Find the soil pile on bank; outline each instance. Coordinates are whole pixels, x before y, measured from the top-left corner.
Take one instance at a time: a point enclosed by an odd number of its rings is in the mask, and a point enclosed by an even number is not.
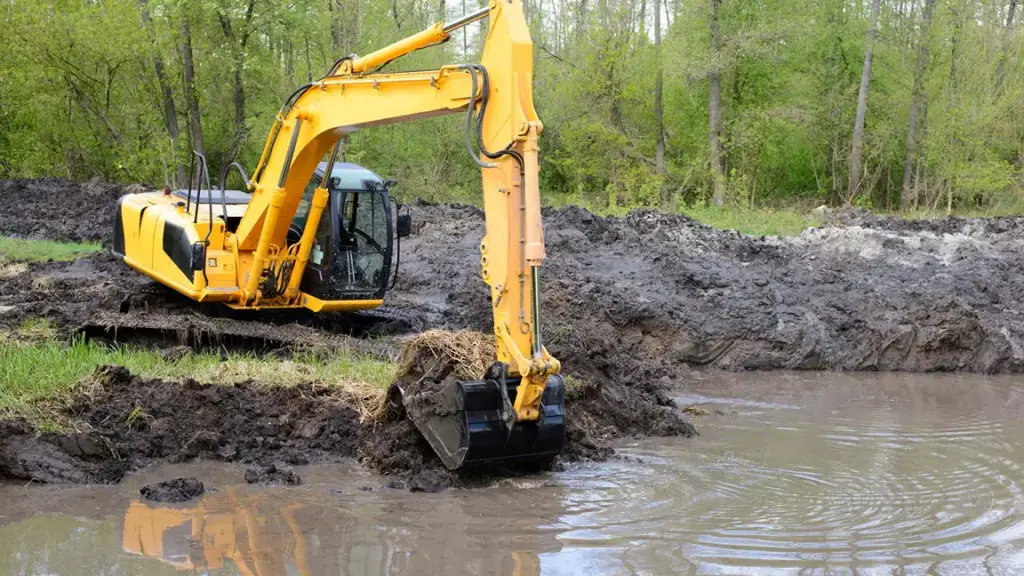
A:
[[[1024,370],[1024,318],[1014,313],[1024,305],[1024,222],[1019,219],[971,220],[950,234],[946,224],[936,224],[938,231],[852,227],[812,229],[795,238],[755,237],[713,229],[685,217],[638,210],[622,218],[596,216],[578,207],[544,211],[548,259],[542,269],[542,329],[548,349],[563,362],[563,371],[592,383],[624,385],[631,389],[667,381],[684,382],[689,365],[732,369],[803,369],[1012,372]],[[482,212],[472,207],[414,205],[413,218],[423,223],[419,233],[403,243],[402,273],[391,304],[429,314],[433,325],[489,331],[490,299],[475,264],[479,260],[478,243],[484,232]],[[426,306],[424,295],[435,295]]]
[[[28,238],[75,242],[91,241],[109,244],[111,239],[116,200],[126,193],[143,191],[144,187],[137,185],[126,187],[94,181],[80,184],[57,178],[27,180],[0,180],[0,196],[4,201],[6,209],[0,212],[0,234]]]
[[[418,336],[406,343],[398,378],[390,390],[373,428],[361,450],[364,463],[384,473],[398,476],[407,488],[416,491],[437,491],[450,485],[473,486],[489,483],[494,477],[536,472],[550,463],[541,462],[515,466],[491,465],[485,467],[471,467],[452,472],[445,468],[428,443],[417,430],[410,416],[415,413],[424,420],[435,414],[447,415],[455,411],[446,393],[460,380],[479,380],[494,359],[494,340],[485,334],[471,331],[453,332],[431,331]],[[566,442],[560,455],[561,461],[604,460],[614,454],[607,441],[624,436],[693,436],[697,431],[666,394],[667,382],[642,382],[631,385],[615,382],[589,383],[576,378],[568,378],[565,405],[567,425]]]

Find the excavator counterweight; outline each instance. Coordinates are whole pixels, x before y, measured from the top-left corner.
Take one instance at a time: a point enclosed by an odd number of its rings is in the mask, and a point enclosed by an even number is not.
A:
[[[276,118],[251,179],[238,165],[248,190],[226,190],[224,174],[219,188],[212,187],[205,158],[197,154],[187,190],[126,195],[117,204],[113,246],[128,265],[195,301],[224,305],[239,311],[305,309],[315,312],[346,312],[378,308],[396,279],[401,238],[409,234],[408,215],[400,216],[390,193],[394,182],[339,159],[340,139],[356,130],[446,114],[465,114],[466,148],[481,171],[486,233],[480,244],[481,276],[490,291],[496,341],[494,365],[479,381],[449,382],[445,387],[428,391],[401,391],[406,412],[449,469],[479,461],[548,460],[560,452],[565,434],[560,363],[542,346],[539,306],[539,269],[545,257],[540,209],[538,145],[543,126],[532,103],[533,48],[521,0],[491,0],[488,7],[449,23],[441,23],[364,56],[341,57],[323,78],[300,87],[290,96]],[[415,51],[446,41],[459,28],[486,19],[488,26],[480,62],[417,72],[382,73],[387,63]]]

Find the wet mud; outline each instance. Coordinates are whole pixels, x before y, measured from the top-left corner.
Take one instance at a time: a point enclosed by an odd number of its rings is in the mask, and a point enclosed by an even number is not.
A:
[[[576,207],[544,211],[548,258],[542,271],[542,330],[548,350],[561,360],[565,374],[568,433],[563,459],[604,459],[613,455],[607,441],[626,436],[688,436],[696,431],[667,392],[673,384],[687,381],[695,365],[731,370],[805,369],[1019,373],[1024,367],[1024,319],[1017,317],[1024,280],[1024,220],[1016,218],[909,222],[857,212],[826,216],[829,226],[791,238],[755,237],[712,229],[685,217],[642,211],[620,218],[599,217]],[[0,426],[0,476],[49,482],[111,482],[149,461],[203,458],[261,465],[295,465],[348,456],[391,476],[390,483],[413,490],[435,491],[451,485],[471,486],[490,473],[452,475],[445,470],[397,403],[368,420],[357,399],[312,385],[281,390],[254,382],[237,386],[150,381],[111,367],[86,383],[69,416],[83,424],[80,433],[59,436],[38,433],[18,421]],[[403,241],[398,283],[379,316],[240,316],[198,307],[129,269],[107,251],[69,263],[39,263],[0,276],[0,329],[11,329],[30,317],[47,316],[65,338],[80,334],[103,342],[157,345],[173,358],[210,345],[285,355],[302,348],[346,348],[399,361],[398,335],[436,328],[491,333],[489,294],[476,269],[484,227],[482,210],[466,206],[413,204],[417,233]],[[32,198],[18,218],[0,220],[0,233],[60,240],[97,239],[108,232],[113,202],[125,189],[92,183],[81,185],[42,180],[0,183],[3,191]],[[61,198],[77,194],[96,198],[88,214]],[[404,375],[422,379],[423,366]],[[102,217],[96,203],[111,202]],[[429,381],[442,384],[451,373]]]
[[[140,490],[140,495],[143,500],[165,503],[182,503],[199,497],[205,493],[204,483],[193,477],[175,478],[171,480],[159,482],[151,485],[145,485]]]
[[[893,223],[881,216],[869,221],[809,230],[793,238],[755,237],[713,229],[685,217],[638,210],[623,218],[603,218],[576,207],[544,211],[548,258],[542,272],[543,331],[547,346],[568,371],[598,382],[622,382],[632,386],[685,376],[688,366],[705,366],[730,370],[800,369],[1020,373],[1024,367],[1024,321],[1018,315],[1024,282],[1024,218],[1011,218]],[[474,268],[463,264],[478,257],[477,239],[483,235],[483,213],[472,207],[420,205],[412,210],[423,223],[418,234],[403,244],[403,275],[391,305],[433,313],[432,324],[458,328],[487,329],[488,295]],[[438,295],[440,302],[429,308],[422,304],[422,294]]]
[[[127,187],[95,181],[80,184],[58,178],[0,180],[0,193],[9,209],[0,214],[0,235],[78,242],[98,242],[109,245],[112,240],[111,235],[116,200],[128,190],[135,192],[146,191],[145,187],[139,185]]]

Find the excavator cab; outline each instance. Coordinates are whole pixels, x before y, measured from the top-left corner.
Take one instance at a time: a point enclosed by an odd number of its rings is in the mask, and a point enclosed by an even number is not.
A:
[[[399,205],[391,199],[391,189],[397,182],[385,180],[366,168],[351,163],[336,163],[326,181],[329,195],[328,202],[318,224],[301,287],[302,291],[324,300],[381,300],[397,274],[399,238],[409,236],[411,222],[409,215],[398,215]],[[288,230],[287,241],[289,245],[298,244],[306,227],[315,190],[323,182],[327,163],[321,163],[307,186]]]

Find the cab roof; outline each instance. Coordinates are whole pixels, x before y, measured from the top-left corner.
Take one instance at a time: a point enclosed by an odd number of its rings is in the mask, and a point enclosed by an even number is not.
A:
[[[378,184],[383,184],[384,180],[375,173],[361,166],[350,163],[345,162],[341,163],[335,163],[331,176],[333,178],[338,178],[340,182],[339,188],[349,190],[362,190],[367,188],[365,182],[369,181]],[[327,162],[322,162],[316,167],[314,178],[322,178],[327,166]]]

